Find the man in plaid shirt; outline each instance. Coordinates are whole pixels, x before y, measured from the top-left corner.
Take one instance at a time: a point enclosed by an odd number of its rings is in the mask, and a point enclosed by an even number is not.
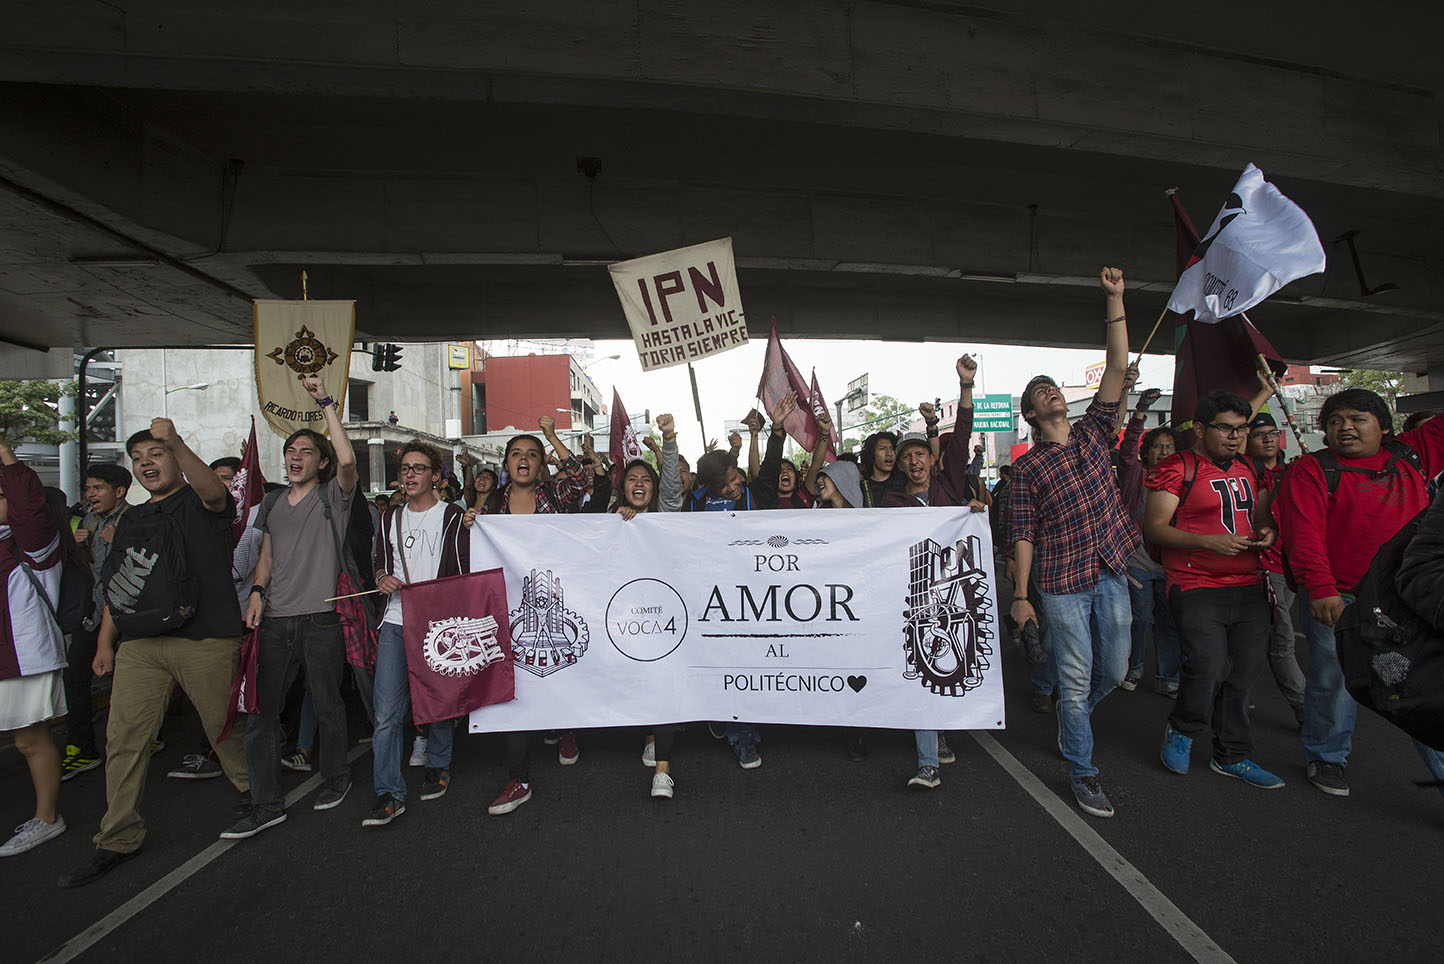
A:
[[[1128,360],[1128,338],[1123,303],[1124,284],[1121,269],[1105,266],[1099,276],[1106,298],[1107,365],[1098,392],[1084,417],[1070,427],[1064,395],[1051,378],[1039,375],[1029,382],[1020,399],[1021,414],[1032,430],[1034,446],[1014,462],[1010,529],[1016,564],[1016,591],[1010,614],[1019,626],[1037,618],[1035,603],[1050,626],[1058,689],[1059,745],[1068,762],[1074,794],[1084,812],[1106,818],[1115,812],[1100,783],[1092,758],[1091,711],[1125,677],[1130,649],[1130,599],[1126,579],[1127,560],[1140,541],[1123,508],[1112,473],[1110,456]]]

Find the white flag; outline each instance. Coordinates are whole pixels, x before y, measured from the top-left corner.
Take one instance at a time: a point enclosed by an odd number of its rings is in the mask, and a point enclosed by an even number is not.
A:
[[[343,418],[348,385],[351,347],[354,335],[355,301],[259,301],[255,301],[255,360],[258,396],[264,417],[271,428],[284,438],[302,427],[326,434],[324,413],[300,382],[306,376],[320,377]]]
[[[634,337],[643,371],[681,364],[744,345],[749,340],[736,277],[731,237],[610,265],[609,270]]]
[[[1181,314],[1193,310],[1196,321],[1212,323],[1248,310],[1291,281],[1324,271],[1327,259],[1313,224],[1305,212],[1266,181],[1258,167],[1249,164],[1180,276],[1167,308]]]

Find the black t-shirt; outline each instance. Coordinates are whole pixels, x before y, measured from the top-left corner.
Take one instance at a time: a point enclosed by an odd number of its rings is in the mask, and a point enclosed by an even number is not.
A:
[[[158,502],[148,502],[132,507],[121,518],[122,525],[130,518],[140,519],[165,507],[174,510],[174,519],[186,546],[188,567],[198,589],[197,611],[193,617],[172,633],[178,637],[192,639],[242,636],[243,624],[231,573],[234,547],[231,534],[235,513],[234,499],[228,492],[226,506],[218,512],[209,511],[191,487],[185,484],[180,490]]]

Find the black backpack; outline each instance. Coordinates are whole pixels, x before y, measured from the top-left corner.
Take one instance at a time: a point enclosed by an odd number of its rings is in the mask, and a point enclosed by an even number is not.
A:
[[[186,542],[174,516],[180,505],[182,495],[155,503],[136,506],[124,513],[118,523],[112,541],[112,547],[100,574],[100,581],[113,621],[125,638],[140,638],[171,634],[195,616],[199,600],[199,584],[190,571]]]
[[[1422,511],[1379,549],[1368,570],[1354,589],[1355,600],[1345,608],[1334,628],[1338,656],[1348,692],[1356,700],[1423,743],[1444,752],[1444,634],[1412,610],[1399,595],[1395,581],[1406,550],[1421,522]]]
[[[41,582],[22,555],[20,549],[12,539],[11,550],[18,566],[22,569],[53,616],[64,635],[70,635],[83,629],[94,610],[92,575],[88,566],[74,559],[62,549],[61,574],[58,605],[53,605]]]

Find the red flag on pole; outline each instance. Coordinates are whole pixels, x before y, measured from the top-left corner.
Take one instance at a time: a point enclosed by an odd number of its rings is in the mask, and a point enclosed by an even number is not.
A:
[[[505,584],[502,569],[495,569],[409,584],[401,589],[405,621],[403,629],[414,722],[420,724],[456,718],[480,707],[514,700],[514,679]]]
[[[1200,395],[1219,390],[1232,391],[1249,400],[1259,391],[1257,357],[1261,353],[1277,376],[1285,374],[1288,366],[1273,346],[1244,315],[1235,315],[1212,324],[1195,322],[1190,314],[1176,315],[1175,336],[1176,367],[1172,403],[1172,424],[1176,430],[1192,427],[1194,409]],[[1200,242],[1200,238],[1175,191],[1169,195],[1174,211],[1176,231],[1176,269],[1179,274],[1186,268]]]
[[[232,524],[233,543],[238,542],[246,529],[252,509],[259,504],[264,495],[264,482],[259,465],[255,419],[252,415],[250,433],[241,458],[241,462],[229,487],[236,504],[236,514]]]
[[[613,466],[614,485],[620,487],[622,474],[627,464],[633,460],[642,458],[642,450],[639,440],[619,394],[614,386],[614,397],[612,405],[609,441],[609,453]]]
[[[796,393],[799,405],[783,422],[787,434],[808,453],[813,452],[820,434],[813,407],[808,401],[813,398],[813,387],[806,381],[781,345],[773,319],[771,326],[763,370],[757,393],[767,412],[774,410],[779,401],[790,391]]]
[[[827,413],[827,401],[819,386],[814,368],[811,373],[810,393],[811,405],[815,418]],[[824,462],[829,463],[836,460],[836,447],[839,442],[839,438],[837,432],[838,426],[834,423],[829,437],[827,449],[824,455]]]

